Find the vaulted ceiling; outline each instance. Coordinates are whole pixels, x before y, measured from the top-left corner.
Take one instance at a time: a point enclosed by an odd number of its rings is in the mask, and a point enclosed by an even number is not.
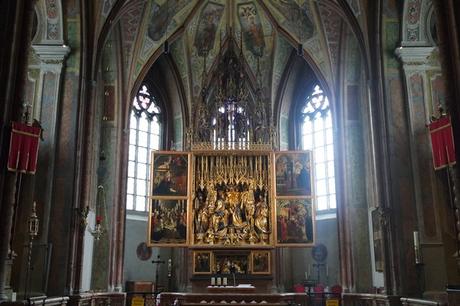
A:
[[[359,0],[262,0],[102,0],[98,3],[101,18],[96,22],[96,39],[101,40],[118,24],[121,34],[124,71],[127,81],[128,91],[132,89],[137,80],[143,77],[148,69],[165,48],[169,50],[178,70],[188,101],[193,101],[200,94],[204,65],[208,76],[213,74],[221,50],[233,39],[238,49],[242,48],[247,72],[253,82],[258,81],[266,98],[274,99],[290,56],[302,48],[302,53],[319,77],[333,87],[338,73],[340,45],[344,27],[359,25],[361,12]],[[263,72],[257,78],[257,71]]]

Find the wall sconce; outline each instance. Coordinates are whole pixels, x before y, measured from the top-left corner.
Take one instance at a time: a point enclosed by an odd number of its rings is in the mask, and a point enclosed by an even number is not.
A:
[[[38,234],[39,226],[39,221],[38,217],[36,213],[36,203],[34,200],[33,204],[31,214],[28,221],[28,233],[32,241]]]
[[[96,221],[94,229],[89,228],[88,226],[88,230],[97,242],[98,241],[99,241],[105,231],[102,224],[103,220],[102,214],[105,212],[105,191],[103,186],[99,185],[97,190],[96,205],[95,209],[96,213]],[[102,202],[99,204],[100,200]]]
[[[102,217],[100,216],[96,216],[96,223],[94,229],[90,229],[89,227],[89,231],[93,236],[96,241],[99,241],[104,232],[104,230],[102,226]]]

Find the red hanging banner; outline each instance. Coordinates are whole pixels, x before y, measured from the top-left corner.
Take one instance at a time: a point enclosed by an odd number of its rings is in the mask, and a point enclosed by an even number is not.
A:
[[[455,148],[454,145],[453,133],[450,116],[444,116],[429,124],[428,127],[430,132],[432,147],[433,162],[435,170],[443,168],[449,165],[454,165],[456,162]]]
[[[12,122],[12,128],[8,161],[8,170],[16,172],[35,174],[36,170],[38,155],[39,140],[41,129],[42,128],[29,126],[27,124],[16,122]]]

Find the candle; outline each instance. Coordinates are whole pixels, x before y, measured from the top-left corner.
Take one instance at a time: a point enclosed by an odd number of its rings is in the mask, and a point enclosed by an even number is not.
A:
[[[419,248],[420,246],[419,232],[418,231],[414,231],[413,233],[414,239],[414,248]]]
[[[224,277],[223,280],[223,286],[227,286],[227,277]]]
[[[330,276],[329,275],[329,271],[327,263],[326,265],[326,277]]]
[[[413,232],[414,240],[414,244],[415,262],[416,264],[420,264],[422,263],[422,259],[420,247],[420,239],[418,230]]]
[[[305,279],[308,280],[308,272],[305,272]]]
[[[211,277],[211,286],[215,286],[216,284],[216,278],[215,277]]]
[[[217,286],[221,286],[222,282],[222,278],[220,277],[218,277],[217,280]]]

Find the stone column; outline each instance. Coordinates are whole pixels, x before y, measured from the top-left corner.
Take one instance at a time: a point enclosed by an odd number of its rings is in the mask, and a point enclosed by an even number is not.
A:
[[[407,117],[410,144],[411,163],[415,200],[414,204],[417,223],[415,228],[405,228],[406,231],[419,231],[421,240],[421,250],[427,264],[416,266],[417,274],[437,275],[437,277],[425,277],[425,281],[418,284],[418,289],[421,293],[442,288],[447,281],[444,274],[439,272],[439,266],[443,266],[442,259],[444,250],[441,245],[443,242],[440,216],[438,213],[441,209],[436,205],[444,205],[445,200],[437,189],[438,179],[433,169],[429,135],[426,125],[430,120],[432,115],[438,116],[438,106],[442,105],[445,110],[447,96],[445,88],[445,81],[437,57],[437,47],[408,45],[403,41],[403,47],[397,48],[395,52],[403,64],[405,83]],[[408,244],[413,250],[413,242],[408,240]],[[415,258],[409,261],[415,266]]]
[[[55,204],[53,203],[54,185],[55,180],[56,148],[60,127],[59,116],[60,108],[60,94],[62,91],[62,75],[65,59],[70,51],[70,47],[60,44],[51,45],[37,44],[33,44],[32,48],[39,60],[37,77],[36,84],[36,97],[33,107],[33,118],[41,122],[44,132],[44,140],[40,144],[37,173],[35,178],[34,199],[37,203],[42,220],[41,221],[39,236],[36,243],[47,245],[49,241],[50,223],[50,216],[52,208]],[[33,280],[30,288],[33,290],[34,284]],[[42,273],[47,273],[43,269]],[[39,262],[37,258],[35,262]]]

